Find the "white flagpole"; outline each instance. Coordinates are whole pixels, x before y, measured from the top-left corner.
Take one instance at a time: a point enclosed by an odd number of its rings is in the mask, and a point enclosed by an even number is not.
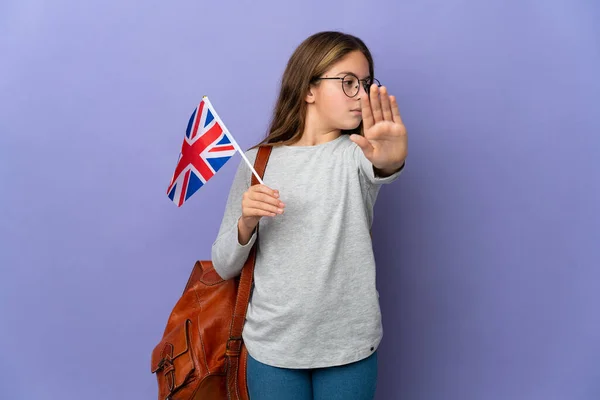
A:
[[[240,147],[232,135],[218,115],[207,96],[203,96],[203,99],[210,108],[213,113],[215,118],[221,125],[226,132],[230,133],[229,138],[232,142],[233,145],[242,157],[257,179],[260,183],[264,185],[264,183],[258,174],[255,170],[253,166],[249,161]]]

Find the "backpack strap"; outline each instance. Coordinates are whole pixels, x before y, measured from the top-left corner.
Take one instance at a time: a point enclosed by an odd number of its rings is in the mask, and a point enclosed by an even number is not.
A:
[[[228,351],[231,350],[234,354],[241,350],[242,333],[248,306],[250,299],[256,255],[256,249],[258,242],[258,224],[256,230],[257,237],[243,268],[239,279],[239,283],[233,319],[230,331],[230,338],[227,344]],[[260,146],[255,160],[254,167],[258,175],[263,178],[270,155],[272,150],[272,146]],[[258,178],[252,173],[251,185],[259,184]]]

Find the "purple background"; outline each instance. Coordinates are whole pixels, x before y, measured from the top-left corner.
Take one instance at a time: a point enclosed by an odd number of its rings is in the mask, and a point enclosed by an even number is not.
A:
[[[374,237],[385,334],[380,350],[380,375],[377,399],[446,400],[600,399],[600,217],[600,77],[600,4],[595,0],[566,1],[448,0],[412,1],[260,2],[70,1],[13,0],[0,3],[0,177],[2,185],[0,236],[0,390],[4,399],[148,399],[156,397],[156,380],[149,370],[150,355],[196,259],[207,259],[219,226],[229,188],[241,157],[237,156],[180,210],[169,201],[165,192],[174,169],[188,117],[203,94],[207,94],[243,149],[255,144],[265,133],[283,69],[294,48],[307,36],[321,30],[343,30],[362,37],[375,55],[377,77],[396,95],[409,133],[409,159],[402,179],[382,189],[375,213]]]

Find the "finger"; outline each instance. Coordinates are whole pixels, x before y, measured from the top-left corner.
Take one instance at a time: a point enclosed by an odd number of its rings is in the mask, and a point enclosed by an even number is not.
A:
[[[282,207],[278,207],[274,205],[267,203],[259,201],[249,201],[247,207],[249,209],[263,210],[265,211],[278,214],[282,214],[284,210],[284,208]]]
[[[283,202],[278,199],[267,194],[262,193],[258,193],[251,196],[250,200],[264,203],[272,205],[276,207],[281,207],[281,208],[285,206]]]
[[[263,184],[257,184],[259,185],[254,185],[249,188],[255,192],[257,192],[264,193],[275,197],[279,197],[279,191],[275,189],[271,189],[271,188]]]
[[[383,115],[381,107],[379,96],[379,89],[376,84],[372,84],[370,90],[370,100],[373,116],[375,123],[379,122],[383,120]]]
[[[274,194],[278,192],[278,190],[270,188],[269,186],[263,184],[259,184],[251,187],[253,189],[256,191],[257,191],[269,194]]]
[[[393,121],[393,116],[391,108],[391,103],[387,90],[387,88],[383,87],[380,88],[381,98],[381,104],[382,110],[383,120],[388,121]]]
[[[373,150],[373,146],[371,144],[368,139],[367,139],[363,136],[356,134],[352,134],[350,137],[351,140],[358,145],[365,154],[366,155],[370,155]]]
[[[248,216],[253,216],[251,217],[259,216],[257,217],[269,216],[273,217],[279,214],[276,214],[278,213],[267,211],[262,209],[250,208],[252,209],[248,209]]]
[[[395,96],[390,96],[390,105],[394,122],[402,124],[403,123],[401,117],[399,110],[399,108]]]
[[[277,205],[273,205],[269,203],[263,202],[258,201],[255,207],[253,208],[262,209],[266,211],[271,212],[278,214],[283,214],[284,210],[284,207],[282,206]]]
[[[366,94],[360,98],[362,115],[363,129],[365,131],[371,128],[374,124],[374,120],[370,104],[368,93],[364,93]]]

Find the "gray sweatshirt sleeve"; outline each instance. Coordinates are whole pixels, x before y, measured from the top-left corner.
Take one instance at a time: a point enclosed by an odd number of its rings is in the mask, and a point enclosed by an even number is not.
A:
[[[211,257],[215,271],[225,280],[232,278],[240,274],[252,247],[256,240],[256,230],[252,235],[249,241],[246,245],[241,245],[238,240],[238,221],[242,214],[242,197],[244,192],[248,190],[252,173],[244,161],[241,160],[232,183],[228,197],[221,225],[216,239],[212,246]],[[255,148],[245,153],[249,161],[253,163],[257,152]]]
[[[400,170],[389,176],[385,177],[380,177],[376,175],[372,163],[366,157],[363,152],[361,148],[357,145],[353,143],[351,147],[352,156],[354,160],[358,166],[361,174],[366,181],[373,185],[377,185],[386,184],[390,183],[396,180],[400,175],[404,169],[404,165]]]

